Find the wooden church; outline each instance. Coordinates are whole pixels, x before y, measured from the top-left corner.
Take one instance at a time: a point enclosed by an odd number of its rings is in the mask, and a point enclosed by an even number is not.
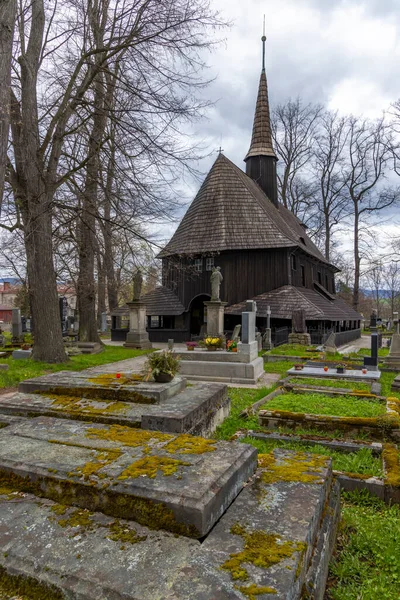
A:
[[[206,319],[204,304],[211,296],[210,274],[214,266],[220,266],[223,277],[221,288],[221,299],[227,303],[225,311],[225,330],[230,331],[239,321],[247,299],[254,299],[257,304],[257,327],[262,331],[266,326],[267,313],[270,307],[273,339],[286,330],[290,332],[293,312],[303,308],[308,329],[315,343],[319,343],[327,331],[345,332],[346,342],[359,337],[361,316],[335,295],[335,275],[339,270],[327,260],[307,235],[305,227],[296,216],[278,201],[276,165],[278,159],[274,151],[271,129],[267,83],[264,59],[265,37],[263,37],[263,64],[259,85],[250,147],[244,159],[246,166],[246,173],[220,153],[172,238],[158,256],[162,261],[162,285],[143,297],[147,309],[149,337],[152,342],[164,342],[171,338],[177,342],[186,341],[199,334]],[[113,339],[123,339],[126,334],[121,326],[121,320],[127,313],[127,306],[113,312]]]

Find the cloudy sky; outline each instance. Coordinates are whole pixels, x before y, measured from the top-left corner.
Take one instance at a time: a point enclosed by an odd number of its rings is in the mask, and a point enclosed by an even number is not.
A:
[[[379,117],[400,95],[400,0],[212,0],[213,7],[221,13],[222,18],[232,21],[232,27],[224,33],[226,40],[208,58],[210,73],[215,79],[207,90],[207,97],[216,104],[207,111],[207,118],[197,125],[196,138],[204,142],[213,153],[198,166],[205,174],[216,158],[219,145],[223,148],[224,154],[243,169],[243,160],[249,146],[261,65],[261,41],[263,17],[265,13],[267,38],[266,63],[270,102],[272,106],[298,96],[306,102],[320,103],[343,113],[362,114],[371,118]],[[188,203],[194,198],[200,183],[184,181],[184,188]],[[386,234],[396,234],[392,220],[390,224],[382,222],[380,230]],[[160,238],[169,239],[175,227],[159,229]],[[349,248],[351,241],[347,235]]]

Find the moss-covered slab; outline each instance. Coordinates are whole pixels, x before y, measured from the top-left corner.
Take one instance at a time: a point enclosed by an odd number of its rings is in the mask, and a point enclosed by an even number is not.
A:
[[[242,492],[204,542],[202,548],[213,562],[218,564],[226,584],[240,591],[245,597],[265,600],[271,598],[299,599],[320,533],[320,529],[327,512],[332,489],[332,475],[329,459],[281,450],[275,450],[271,455],[260,455],[260,467],[253,482]],[[338,518],[337,508],[339,499],[335,499],[335,515],[329,527],[330,535],[323,561],[317,570],[320,577],[318,598],[322,598],[329,560],[332,550]]]
[[[117,517],[132,519],[151,528],[172,531],[193,537],[203,537],[221,516],[255,470],[257,461],[257,450],[251,446],[230,442],[218,442],[185,434],[175,435],[114,425],[109,426],[45,417],[22,420],[0,430],[0,472],[9,473],[19,487],[58,501],[73,503],[90,510],[98,510]]]
[[[12,393],[5,394],[0,397],[0,415],[17,415],[29,417],[39,415],[103,423],[118,424],[175,433],[192,433],[196,435],[208,435],[213,432],[218,424],[229,414],[230,402],[225,384],[214,384],[198,383],[157,404],[144,404],[111,400],[100,400],[47,393],[40,394]]]
[[[61,371],[26,380],[19,384],[19,391],[26,393],[49,393],[71,397],[82,397],[93,399],[150,404],[162,402],[185,389],[186,382],[184,378],[177,376],[169,383],[143,382],[143,376],[133,373],[98,373]]]
[[[30,600],[59,600],[66,598],[137,600],[300,600],[303,583],[312,597],[319,600],[323,597],[329,559],[335,537],[338,514],[337,486],[332,488],[329,462],[307,455],[277,450],[274,455],[262,457],[256,474],[229,507],[218,523],[200,544],[197,540],[148,528],[135,522],[116,518],[20,492],[13,483],[0,485],[0,592],[3,583],[11,598],[28,589]],[[211,445],[206,441],[197,441],[197,448]],[[189,440],[180,440],[187,452]],[[176,437],[167,444],[178,445]]]

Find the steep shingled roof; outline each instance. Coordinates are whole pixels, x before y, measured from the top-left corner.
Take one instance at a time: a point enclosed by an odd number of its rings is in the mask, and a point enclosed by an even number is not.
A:
[[[246,160],[252,156],[261,156],[259,155],[276,157],[273,147],[268,95],[267,80],[265,70],[263,70],[261,74],[260,79],[253,125],[251,144],[248,152],[244,160]]]
[[[257,316],[262,317],[267,317],[267,307],[270,306],[272,318],[281,319],[292,319],[293,312],[300,309],[304,310],[306,320],[327,320],[336,321],[359,320],[363,317],[348,305],[340,298],[329,300],[321,294],[311,289],[294,287],[295,286],[283,286],[279,288],[257,296],[252,299],[256,301],[257,307]],[[245,302],[236,304],[225,308],[225,314],[241,314],[245,309]]]
[[[146,313],[148,316],[155,315],[174,316],[181,315],[185,310],[178,298],[170,289],[163,286],[158,286],[152,291],[144,295],[139,299],[146,304]],[[112,311],[112,316],[129,316],[129,308],[126,304]]]
[[[240,169],[222,154],[219,154],[195,198],[188,209],[174,235],[157,257],[162,258],[167,256],[184,254],[191,255],[230,250],[243,250],[294,247],[299,247],[308,254],[326,263],[324,256],[307,236],[298,218],[282,205],[275,207],[258,185]]]

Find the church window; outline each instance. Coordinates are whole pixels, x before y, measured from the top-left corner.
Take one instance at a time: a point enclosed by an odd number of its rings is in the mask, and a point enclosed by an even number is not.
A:
[[[317,272],[318,283],[321,285],[322,285],[322,275],[320,271]]]
[[[306,242],[304,237],[299,237],[300,242],[305,245],[306,245]]]
[[[214,266],[214,257],[209,257],[207,258],[206,259],[206,271],[212,271],[212,270]]]
[[[296,257],[293,253],[291,256],[291,267],[293,271],[295,271],[297,270]]]
[[[163,326],[163,318],[164,317],[156,315],[158,316],[151,315],[153,316],[150,316],[150,328],[162,328]]]
[[[329,290],[328,275],[325,275],[325,286],[326,290],[330,291]]]
[[[304,265],[301,265],[301,274],[302,286],[304,286],[306,285],[305,276],[305,269]]]
[[[202,272],[203,268],[203,260],[200,258],[194,260],[194,268],[196,272]]]

